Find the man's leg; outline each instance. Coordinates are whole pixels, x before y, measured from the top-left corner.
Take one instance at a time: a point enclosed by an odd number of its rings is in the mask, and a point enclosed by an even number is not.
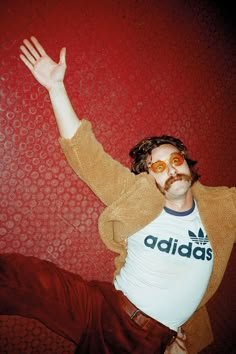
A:
[[[118,292],[114,289],[113,285],[105,282],[91,282],[87,283],[78,276],[56,267],[54,264],[31,257],[26,257],[19,255],[12,254],[0,256],[0,314],[12,314],[35,318],[57,333],[80,345],[77,352],[81,354],[95,353],[116,354],[133,353],[137,354],[146,353],[164,353],[165,347],[173,336],[170,329],[145,331],[134,322],[130,318],[120,305]]]
[[[80,340],[81,336],[86,330],[88,324],[91,307],[90,296],[86,282],[80,276],[71,273],[59,268],[52,263],[32,257],[27,257],[17,254],[1,254],[0,259],[0,314],[11,315],[18,315],[37,319],[52,330],[77,344]]]

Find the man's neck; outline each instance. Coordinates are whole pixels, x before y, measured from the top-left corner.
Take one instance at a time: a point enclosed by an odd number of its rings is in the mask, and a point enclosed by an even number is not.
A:
[[[192,208],[193,204],[193,197],[190,189],[185,195],[179,198],[172,199],[170,198],[166,198],[165,207],[166,207],[172,210],[179,211],[186,211]]]

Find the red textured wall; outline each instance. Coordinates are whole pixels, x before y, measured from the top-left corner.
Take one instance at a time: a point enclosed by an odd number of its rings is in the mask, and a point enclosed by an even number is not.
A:
[[[73,272],[78,272],[88,279],[97,278],[111,281],[113,270],[113,254],[105,249],[98,236],[97,219],[103,206],[82,182],[75,175],[68,166],[58,144],[58,133],[47,93],[33,78],[19,59],[19,48],[23,39],[33,34],[38,38],[53,58],[57,60],[60,47],[67,46],[67,67],[66,84],[74,106],[80,117],[86,117],[92,121],[97,136],[107,151],[124,164],[129,165],[128,151],[137,141],[146,136],[166,133],[182,138],[188,145],[192,156],[198,160],[202,183],[213,185],[225,185],[232,186],[235,182],[235,139],[236,131],[234,97],[233,55],[234,45],[231,18],[222,6],[206,1],[98,0],[54,0],[48,1],[13,0],[0,3],[1,24],[0,41],[0,252],[18,252],[49,260]],[[2,349],[14,345],[9,352],[15,352],[12,348],[21,345],[14,339],[1,340]],[[33,323],[29,333],[41,334],[41,325]],[[6,319],[8,329],[17,327],[17,319]],[[231,265],[227,286],[231,286],[231,282],[236,276]],[[59,340],[53,339],[49,339],[61,347],[56,352],[67,352]],[[232,308],[235,304],[228,294],[231,317],[234,322]],[[34,339],[41,347],[42,352],[46,352],[45,342]],[[228,341],[232,342],[232,327],[229,332]]]

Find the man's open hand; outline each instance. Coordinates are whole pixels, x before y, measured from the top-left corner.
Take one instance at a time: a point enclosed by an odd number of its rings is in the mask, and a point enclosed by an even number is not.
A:
[[[26,39],[23,41],[23,45],[20,46],[20,50],[21,50],[23,54],[20,54],[20,58],[29,69],[37,81],[48,90],[62,82],[64,78],[66,67],[66,49],[62,48],[60,52],[60,56],[59,63],[54,62],[47,54],[44,49],[35,37],[30,37],[31,41]]]

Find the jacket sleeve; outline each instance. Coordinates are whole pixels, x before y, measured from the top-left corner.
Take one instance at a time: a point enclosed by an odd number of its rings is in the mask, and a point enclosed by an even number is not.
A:
[[[105,205],[109,205],[116,200],[133,184],[136,177],[130,170],[116,161],[108,154],[104,150],[101,144],[97,140],[91,128],[91,123],[86,120],[82,120],[80,126],[74,136],[70,139],[60,138],[59,142],[68,162],[77,175],[84,181]]]

